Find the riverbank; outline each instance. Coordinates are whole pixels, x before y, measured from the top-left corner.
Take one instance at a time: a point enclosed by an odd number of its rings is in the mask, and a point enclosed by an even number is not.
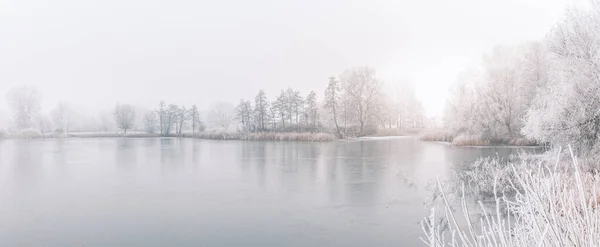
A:
[[[557,151],[554,160],[528,156],[523,156],[506,162],[496,159],[481,160],[472,164],[470,172],[463,172],[455,182],[468,184],[466,193],[463,185],[458,209],[452,201],[447,184],[437,181],[437,188],[443,205],[440,212],[433,207],[430,216],[421,223],[425,235],[422,239],[425,244],[432,247],[447,246],[597,246],[600,232],[600,213],[599,206],[600,176],[591,172],[584,172],[586,164],[582,163],[569,151],[570,162],[560,158]],[[478,200],[479,208],[473,208],[466,198],[470,192],[491,199],[491,205],[486,205],[481,198]],[[477,244],[470,243],[470,239],[478,239]],[[452,236],[444,233],[453,232]],[[472,229],[486,229],[481,231]]]
[[[152,134],[140,132],[126,133],[128,134],[113,132],[89,132],[62,134],[63,133],[43,133],[32,131],[28,131],[24,132],[19,132],[18,134],[6,135],[1,139],[36,139],[59,138],[145,138],[156,138],[163,137],[186,138],[217,140],[236,140],[259,141],[301,141],[324,142],[337,140],[334,134],[321,132],[317,133],[307,132],[287,132],[283,133],[275,132],[262,132],[254,133],[232,132],[204,132],[192,134],[193,133],[184,133],[180,135],[174,135],[162,136],[159,134]]]
[[[438,142],[444,142],[449,143],[453,145],[460,146],[501,146],[505,145],[510,146],[539,146],[539,143],[527,139],[519,136],[513,137],[483,138],[485,137],[477,135],[464,134],[454,135],[453,134],[443,130],[437,131],[432,131],[424,133],[420,135],[419,140],[425,141]]]

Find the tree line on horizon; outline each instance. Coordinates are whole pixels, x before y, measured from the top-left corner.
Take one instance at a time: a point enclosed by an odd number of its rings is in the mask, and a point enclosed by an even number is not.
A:
[[[189,131],[193,134],[204,131],[209,127],[227,132],[233,123],[239,132],[332,132],[339,136],[372,134],[378,128],[424,128],[428,124],[422,105],[416,99],[413,91],[410,87],[396,88],[394,96],[384,93],[382,81],[376,77],[374,69],[367,67],[358,67],[347,70],[337,77],[330,77],[321,102],[316,91],[311,91],[304,97],[300,91],[289,88],[281,91],[277,97],[270,101],[264,90],[260,90],[253,100],[241,99],[237,106],[223,102],[218,102],[210,106],[203,118],[197,105],[188,107],[165,103],[161,101],[156,109],[141,112],[132,105],[117,103],[112,112],[103,114],[94,121],[95,130],[106,132],[116,128],[126,133],[131,130],[142,130],[147,133],[165,136],[180,136]],[[34,88],[27,86],[20,86],[9,91],[7,98],[12,115],[13,130],[38,129],[41,133],[50,132],[67,133],[72,130],[76,111],[66,103],[60,102],[47,114],[41,113],[41,94]],[[86,127],[80,127],[76,129],[80,131]]]

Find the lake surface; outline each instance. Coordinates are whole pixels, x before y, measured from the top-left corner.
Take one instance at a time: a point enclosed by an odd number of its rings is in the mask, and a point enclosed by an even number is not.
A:
[[[345,141],[326,143],[220,141],[159,138],[153,139],[78,139],[10,140],[0,141],[0,246],[99,246],[258,246],[262,247],[281,246],[423,246],[419,239],[422,234],[419,222],[429,213],[423,203],[431,196],[424,186],[433,179],[448,177],[453,166],[470,162],[481,156],[497,155],[502,157],[519,151],[513,148],[459,148],[437,143],[422,142],[412,138],[397,138]]]

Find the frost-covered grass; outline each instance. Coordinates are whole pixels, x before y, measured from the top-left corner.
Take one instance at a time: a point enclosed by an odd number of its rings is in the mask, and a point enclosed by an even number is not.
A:
[[[446,142],[452,142],[454,137],[451,133],[444,131],[430,131],[432,132],[427,132],[422,135],[421,135],[419,139],[423,141],[427,141]]]
[[[421,223],[425,235],[422,239],[426,246],[434,247],[451,246],[563,246],[600,246],[600,210],[599,206],[600,176],[596,173],[581,172],[578,161],[572,153],[571,167],[561,167],[560,158],[553,164],[546,162],[539,163],[522,160],[518,163],[509,163],[504,170],[510,174],[495,173],[491,181],[489,174],[483,174],[489,186],[492,186],[494,206],[486,206],[480,200],[478,210],[482,213],[477,222],[473,216],[474,209],[469,209],[463,192],[459,211],[454,211],[442,184],[438,182],[444,204],[441,221],[437,220],[437,213],[434,209],[428,218]],[[515,195],[501,193],[503,186],[511,189]]]
[[[301,133],[281,133],[265,132],[260,133],[251,133],[245,136],[245,140],[259,140],[282,141],[308,141],[321,142],[332,141],[336,140],[335,134],[327,133],[311,133],[307,132]]]
[[[487,138],[480,135],[463,133],[456,135],[446,131],[441,130],[437,131],[433,131],[425,133],[418,138],[423,141],[427,141],[448,142],[454,145],[459,146],[486,146],[499,145],[522,146],[534,146],[539,145],[535,142],[519,136],[513,137]]]
[[[160,135],[158,134],[152,134],[140,132],[133,132],[125,134],[124,133],[110,132],[99,132],[97,133],[91,132],[87,133],[71,133],[68,135],[69,137],[84,138],[116,138],[120,137],[141,138],[145,138],[160,137]]]
[[[23,139],[28,139],[41,138],[43,137],[42,133],[38,130],[34,129],[24,129],[12,134],[11,136],[12,138]]]
[[[378,128],[374,134],[368,135],[370,137],[376,137],[397,136],[413,136],[418,135],[424,130],[420,129],[412,129],[384,128]]]
[[[217,131],[213,132],[207,132],[195,133],[195,136],[190,133],[183,134],[183,137],[190,138],[206,139],[215,140],[240,140],[241,138],[241,133],[237,132],[222,132]]]
[[[328,133],[319,133],[303,132],[299,133],[293,132],[266,132],[250,133],[228,132],[205,132],[201,133],[197,133],[194,138],[204,139],[221,140],[239,140],[262,141],[312,141],[319,142],[332,141],[337,139],[334,134]],[[191,133],[183,136],[191,137]]]
[[[459,146],[487,146],[492,145],[492,141],[488,139],[482,137],[478,135],[462,134],[453,138],[452,143],[453,144]]]

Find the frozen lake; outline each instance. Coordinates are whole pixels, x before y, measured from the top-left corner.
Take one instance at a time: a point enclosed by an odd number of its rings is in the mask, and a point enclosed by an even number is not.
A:
[[[424,185],[436,177],[444,178],[449,175],[452,166],[470,162],[479,157],[492,155],[505,156],[518,150],[514,148],[460,148],[408,138],[369,139],[326,143],[218,141],[162,138],[136,139],[93,139],[0,140],[0,246],[98,246],[258,246],[262,247],[281,246],[423,246],[418,237],[422,235],[419,223],[429,212],[423,203],[430,196]]]

